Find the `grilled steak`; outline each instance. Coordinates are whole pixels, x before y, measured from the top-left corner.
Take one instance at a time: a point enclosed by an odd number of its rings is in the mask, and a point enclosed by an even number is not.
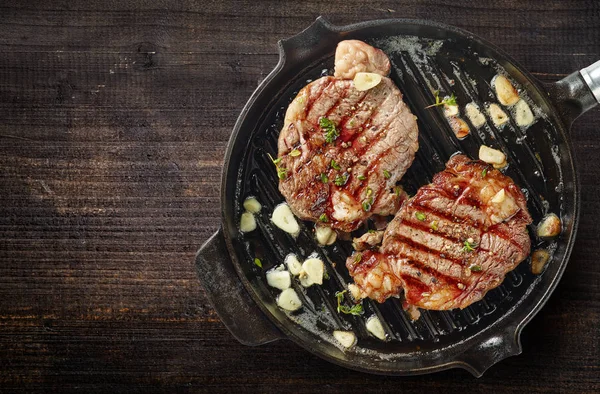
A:
[[[401,192],[394,186],[412,163],[418,144],[418,132],[415,118],[402,100],[402,94],[389,78],[383,77],[377,86],[366,91],[355,90],[352,80],[327,76],[314,81],[302,89],[288,107],[278,142],[278,171],[280,178],[279,188],[295,215],[302,219],[322,222],[336,229],[349,232],[355,229],[373,214],[388,215],[396,212],[402,199]],[[389,61],[385,56],[386,63],[381,61],[382,52],[365,44],[353,42],[351,46],[362,50],[342,51],[345,60],[335,63],[346,64],[343,76],[350,76],[361,62],[369,63],[372,56],[363,55],[357,62],[350,64],[350,53],[381,53],[374,57],[378,64],[363,68],[372,71],[389,72]]]
[[[432,183],[421,188],[414,197],[406,201],[385,231],[382,244],[378,251],[368,250],[349,257],[346,264],[358,287],[358,297],[369,297],[381,302],[391,296],[397,296],[403,288],[406,304],[426,309],[443,310],[466,307],[483,298],[486,292],[500,284],[507,272],[512,270],[530,253],[530,240],[526,227],[532,221],[527,209],[524,195],[511,179],[492,167],[480,161],[474,161],[463,155],[457,155],[450,159],[444,171],[435,175]]]

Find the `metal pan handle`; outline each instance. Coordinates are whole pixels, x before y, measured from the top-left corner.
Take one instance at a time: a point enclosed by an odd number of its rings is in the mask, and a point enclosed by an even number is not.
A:
[[[238,341],[245,345],[253,346],[265,344],[283,338],[282,334],[264,315],[245,290],[230,260],[222,229],[220,229],[203,244],[197,253],[195,263],[197,271],[208,298],[225,326]]]
[[[600,103],[600,60],[588,67],[573,73],[552,85],[549,90],[549,94],[556,104],[561,115],[569,127],[574,120],[584,113]]]
[[[520,329],[513,326],[505,328],[500,332],[496,332],[490,337],[482,339],[475,345],[470,347],[467,351],[460,356],[459,359],[464,364],[460,367],[469,371],[477,378],[481,377],[487,369],[504,359],[513,356],[518,355],[522,353],[522,348],[520,342]]]

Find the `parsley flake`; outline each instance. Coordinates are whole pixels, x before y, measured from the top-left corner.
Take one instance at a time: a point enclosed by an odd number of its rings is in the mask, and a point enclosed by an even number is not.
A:
[[[437,227],[438,222],[434,220],[431,224],[431,229],[435,231],[439,230],[438,229],[438,225]]]
[[[415,213],[415,217],[420,221],[424,221],[426,219],[426,215],[423,213],[418,211],[416,212]]]
[[[470,242],[468,241],[470,240],[465,240],[464,243],[463,251],[468,252],[472,252],[474,249],[474,244]]]
[[[383,172],[384,177],[385,179],[389,179],[391,176],[390,172],[389,171],[384,169]]]
[[[255,258],[254,260],[254,264],[260,268],[262,268],[262,263],[260,259],[259,258]]]
[[[325,223],[328,222],[328,216],[324,213],[320,215],[319,219],[320,221]]]
[[[335,179],[334,180],[335,185],[340,186],[340,187],[345,185],[347,183],[348,179],[349,176],[347,174],[343,174],[341,175],[337,175]]]
[[[287,175],[287,169],[282,167],[277,167],[277,175],[280,180],[286,179]]]
[[[293,150],[288,154],[292,157],[296,157],[301,155],[301,151],[299,149],[295,149]]]
[[[329,180],[327,175],[325,173],[321,173],[320,176],[322,183],[328,183]]]
[[[482,178],[485,178],[487,174],[488,169],[486,168],[485,167],[481,174]]]
[[[335,125],[332,121],[325,117],[323,117],[319,119],[319,125],[324,132],[324,136],[327,143],[331,143],[339,137],[339,131],[337,130]]]
[[[336,170],[341,170],[341,168],[337,162],[333,159],[331,161],[331,167]]]
[[[450,97],[446,96],[444,99],[440,99],[439,94],[439,90],[436,90],[434,93],[436,103],[425,107],[425,109],[433,107],[441,106],[445,105],[452,106],[456,106],[458,105],[456,101],[456,97],[453,93]]]
[[[362,303],[360,304],[356,304],[351,307],[345,306],[347,305],[342,305],[341,303],[347,290],[343,290],[345,291],[337,292],[335,294],[336,299],[337,297],[337,312],[340,313],[349,314],[357,316],[362,314],[363,310]]]
[[[363,175],[359,175],[357,178],[362,181],[366,179],[367,178]]]
[[[478,272],[482,271],[482,267],[479,265],[472,265],[468,268],[473,272]]]

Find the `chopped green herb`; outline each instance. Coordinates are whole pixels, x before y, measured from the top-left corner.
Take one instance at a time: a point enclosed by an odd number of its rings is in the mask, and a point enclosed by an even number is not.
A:
[[[356,304],[351,307],[346,306],[341,304],[342,301],[347,290],[345,290],[340,292],[336,292],[335,295],[337,299],[337,311],[338,313],[351,314],[357,316],[362,314],[363,313],[363,309],[362,304]]]
[[[324,183],[328,183],[329,180],[327,175],[325,173],[321,173],[320,176],[322,182]]]
[[[324,213],[320,215],[319,219],[320,221],[325,223],[328,222],[328,216]]]
[[[389,179],[391,176],[390,172],[389,171],[384,169],[383,172],[384,177],[385,179]]]
[[[415,213],[415,217],[420,221],[424,221],[426,219],[426,215],[423,213],[418,211],[416,212]]]
[[[254,260],[254,264],[260,268],[262,268],[262,263],[260,259],[259,258],[255,258]]]
[[[339,132],[336,128],[335,124],[332,121],[325,117],[321,117],[319,121],[319,124],[322,129],[325,133],[324,135],[326,142],[331,143],[336,139],[339,137]]]
[[[274,158],[268,153],[267,154],[272,162],[273,164],[277,166],[282,159],[281,157],[276,159],[272,159]]]
[[[455,95],[453,94],[449,97],[443,98],[445,99],[440,99],[439,94],[439,90],[436,90],[434,93],[436,103],[428,106],[424,109],[445,105],[451,105],[456,106],[457,104]]]
[[[286,179],[287,175],[287,169],[286,169],[282,167],[277,167],[277,175],[279,179]]]
[[[353,127],[355,124],[355,119],[351,119],[353,120],[350,120],[349,125],[351,127]]]
[[[488,171],[487,167],[485,168],[484,169],[481,174],[482,178],[485,178],[487,174],[487,169]]]
[[[331,161],[331,167],[336,170],[341,170],[341,168],[337,162],[333,159]]]
[[[299,149],[295,149],[293,150],[288,154],[293,157],[297,157],[297,156],[301,155],[301,151]]]
[[[474,250],[474,246],[469,240],[465,240],[464,243],[463,251],[468,252],[470,252]]]
[[[372,229],[370,229],[369,228],[368,233],[372,233],[370,234],[375,233],[376,233],[376,230]]]
[[[431,229],[435,231],[439,230],[438,229],[438,225],[437,227],[438,222],[434,220],[431,224]]]
[[[472,265],[469,267],[472,272],[478,272],[482,271],[482,267],[479,265]]]
[[[334,180],[335,185],[340,186],[344,186],[347,182],[349,177],[347,174],[343,174],[341,175],[337,175],[335,179]]]
[[[362,205],[363,210],[367,212],[371,210],[373,200],[372,198],[368,200],[363,202]]]
[[[323,278],[327,280],[331,278],[330,277],[327,271],[325,271],[323,275]]]
[[[359,263],[362,259],[362,253],[357,253],[355,256],[354,261],[355,263]]]
[[[394,193],[395,193],[397,197],[400,197],[400,195],[402,188],[400,186],[396,186],[394,189]]]
[[[366,193],[366,197],[372,196],[371,195],[372,193],[372,189],[369,187],[367,187]]]
[[[363,175],[359,175],[357,178],[362,181],[366,179],[367,178]]]

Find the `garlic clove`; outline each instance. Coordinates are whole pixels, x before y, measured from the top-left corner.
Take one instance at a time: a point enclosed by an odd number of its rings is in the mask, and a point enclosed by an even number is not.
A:
[[[499,127],[508,122],[509,119],[506,113],[496,104],[491,104],[488,108],[488,110],[494,124],[498,127]]]
[[[284,262],[288,269],[291,274],[295,276],[298,276],[302,270],[302,265],[295,254],[288,254],[284,260]]]
[[[451,105],[445,104],[444,107],[444,115],[447,117],[457,116],[459,113],[459,109],[458,105]]]
[[[341,331],[337,330],[333,332],[334,339],[335,338],[344,348],[349,348],[355,345],[357,341],[356,335],[351,331]]]
[[[488,147],[484,145],[481,145],[479,151],[479,159],[489,164],[501,165],[506,163],[506,156],[502,151],[498,150]]]
[[[523,100],[519,100],[515,106],[514,109],[515,118],[517,125],[524,127],[529,125],[534,122],[534,116],[528,104]]]
[[[297,294],[291,287],[287,289],[283,290],[277,298],[277,305],[283,309],[290,311],[295,311],[299,309],[302,305],[302,303]]]
[[[502,105],[509,106],[513,105],[519,101],[519,95],[517,91],[506,77],[502,75],[497,75],[492,82],[494,86],[498,100]]]
[[[475,128],[479,128],[484,125],[486,121],[485,116],[481,112],[477,104],[473,103],[468,103],[465,107],[465,111],[467,116]]]
[[[320,245],[332,245],[336,241],[337,235],[335,231],[329,227],[317,225],[315,231],[316,239]]]
[[[294,236],[298,235],[300,231],[300,227],[287,203],[281,203],[275,207],[271,219],[274,224],[281,229],[286,232]]]
[[[359,91],[365,91],[370,89],[376,86],[381,82],[382,78],[380,74],[364,72],[357,72],[353,80],[355,89]]]
[[[240,224],[240,231],[244,232],[245,233],[250,232],[256,229],[257,225],[256,226],[256,221],[253,214],[249,212],[245,212],[241,215]]]
[[[503,189],[502,189],[494,195],[489,202],[497,204],[501,203],[505,200],[506,196],[505,190]]]
[[[549,252],[543,249],[539,249],[532,252],[531,265],[531,273],[538,275],[542,273],[543,269],[549,260],[550,256]]]
[[[284,290],[290,288],[291,284],[291,279],[290,274],[288,271],[278,268],[270,270],[266,273],[266,277],[268,285],[277,289]]]
[[[556,214],[550,213],[544,217],[538,225],[537,230],[537,234],[539,238],[546,239],[550,239],[555,237],[559,235],[561,231],[561,221]]]
[[[250,197],[246,198],[243,204],[244,209],[249,212],[254,214],[258,213],[261,209],[261,205],[255,197]]]
[[[375,315],[373,315],[367,320],[366,325],[367,330],[373,335],[379,339],[383,341],[386,339],[386,334],[384,329],[379,318]]]
[[[320,286],[323,282],[324,269],[324,265],[323,261],[317,258],[308,258],[302,265],[302,270],[299,275],[301,283],[304,287],[308,287],[314,284],[319,284]]]

